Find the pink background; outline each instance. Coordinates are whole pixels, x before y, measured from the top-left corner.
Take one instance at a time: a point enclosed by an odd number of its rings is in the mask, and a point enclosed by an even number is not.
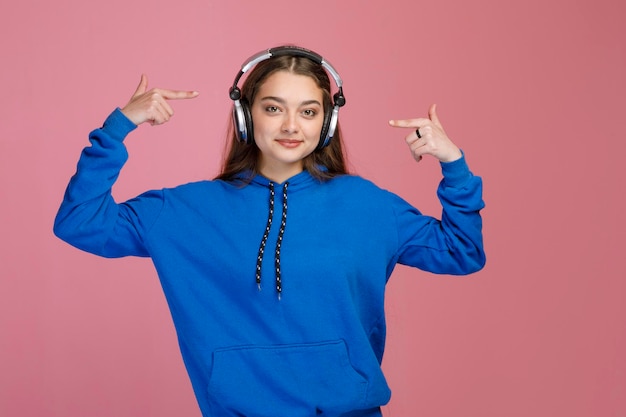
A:
[[[3,98],[0,102],[0,416],[200,416],[183,366],[165,301],[149,259],[105,260],[76,250],[52,236],[52,220],[90,129],[98,127],[113,108],[125,104],[145,71],[153,86],[200,90],[201,96],[194,101],[174,103],[177,114],[169,124],[157,128],[141,127],[128,142],[131,157],[114,191],[121,200],[145,190],[211,177],[217,173],[230,106],[227,90],[243,60],[259,50],[284,43],[296,43],[320,52],[340,71],[348,103],[340,114],[353,170],[408,199],[428,214],[440,215],[434,191],[441,173],[432,159],[415,165],[402,139],[407,132],[388,128],[387,119],[423,116],[431,102],[438,103],[440,117],[450,136],[466,151],[471,168],[485,179],[485,240],[488,262],[485,269],[471,278],[438,277],[399,266],[388,288],[389,344],[383,364],[394,393],[384,416],[479,417],[626,416],[626,299],[624,166],[626,93],[626,3],[615,0],[443,1],[271,1],[180,0],[40,1],[4,1],[1,7],[0,43]]]

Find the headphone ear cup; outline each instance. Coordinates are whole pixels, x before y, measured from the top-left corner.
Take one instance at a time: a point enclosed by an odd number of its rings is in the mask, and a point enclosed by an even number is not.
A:
[[[253,132],[253,127],[250,107],[247,100],[244,98],[239,99],[241,100],[236,101],[233,113],[235,128],[238,140],[243,143],[248,145],[254,143]]]
[[[339,107],[335,105],[329,112],[325,112],[323,125],[320,137],[320,140],[317,149],[321,149],[329,145],[331,141],[335,134],[338,122],[338,113]]]

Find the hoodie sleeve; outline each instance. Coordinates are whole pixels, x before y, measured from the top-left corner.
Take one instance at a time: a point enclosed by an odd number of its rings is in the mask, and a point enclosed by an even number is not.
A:
[[[483,246],[481,209],[485,208],[482,196],[482,179],[471,174],[464,156],[458,160],[447,163],[441,163],[443,178],[436,191],[443,208],[441,220],[425,216],[405,202],[398,203],[395,207],[399,243],[398,256],[398,263],[416,267],[430,272],[443,274],[464,275],[481,270],[485,263],[485,255]]]
[[[149,192],[134,201],[141,200],[140,205],[129,202],[117,205],[111,194],[111,189],[128,157],[123,140],[136,127],[118,108],[107,118],[102,127],[91,132],[89,138],[91,144],[82,151],[75,173],[69,183],[54,223],[54,233],[63,240],[79,249],[105,257],[140,256],[149,256],[143,241],[143,235],[162,207],[162,192]]]

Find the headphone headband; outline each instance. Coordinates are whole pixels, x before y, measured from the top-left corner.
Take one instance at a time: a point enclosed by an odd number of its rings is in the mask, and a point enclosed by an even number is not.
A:
[[[338,73],[333,66],[320,55],[308,49],[296,46],[281,46],[262,51],[256,54],[247,59],[242,65],[229,91],[229,96],[234,102],[233,114],[235,122],[235,128],[240,140],[248,144],[252,143],[252,122],[248,103],[241,103],[241,91],[238,86],[239,81],[244,74],[259,63],[273,57],[284,56],[295,56],[308,58],[320,65],[330,74],[338,88],[338,92],[333,95],[332,111],[330,115],[325,115],[325,121],[318,149],[327,146],[334,135],[336,128],[339,108],[345,105],[345,98],[343,94],[343,83]]]

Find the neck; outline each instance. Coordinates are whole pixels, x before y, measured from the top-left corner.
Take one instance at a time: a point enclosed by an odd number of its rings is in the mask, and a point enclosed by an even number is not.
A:
[[[300,173],[304,170],[302,164],[291,165],[285,166],[278,166],[270,164],[263,164],[260,168],[260,172],[263,176],[272,181],[278,183],[282,183],[294,176]]]
[[[266,170],[261,170],[260,173],[266,178],[276,183],[283,183],[292,177],[298,174],[304,170],[300,169],[299,170],[275,172]]]

